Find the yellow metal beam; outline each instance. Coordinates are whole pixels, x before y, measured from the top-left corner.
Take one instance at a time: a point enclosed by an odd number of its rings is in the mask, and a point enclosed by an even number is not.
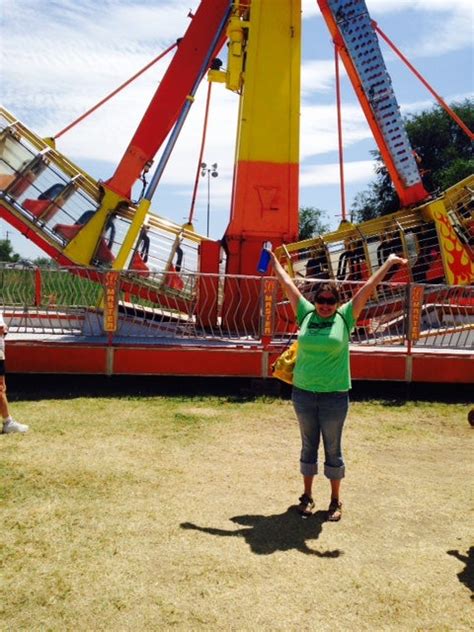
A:
[[[300,77],[301,55],[301,0],[278,0],[278,10],[275,9],[275,0],[252,0],[245,53],[246,59],[245,64],[252,72],[245,72],[243,78],[243,87],[244,97],[240,113],[240,140],[238,148],[238,160],[297,164],[299,160]],[[230,65],[233,58],[230,54]]]
[[[142,199],[135,212],[131,223],[119,252],[112,266],[116,270],[124,269],[128,258],[131,252],[134,247],[150,207],[151,201],[146,199]]]
[[[96,252],[107,221],[110,215],[124,203],[123,198],[110,190],[106,190],[100,207],[92,217],[77,234],[67,245],[64,250],[65,255],[76,263],[84,265],[90,265]]]

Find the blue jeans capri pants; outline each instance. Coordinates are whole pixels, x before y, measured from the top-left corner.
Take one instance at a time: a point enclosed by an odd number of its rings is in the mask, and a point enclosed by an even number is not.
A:
[[[345,467],[342,454],[342,431],[348,410],[349,402],[348,392],[336,392],[320,393],[303,390],[293,385],[292,396],[292,401],[299,424],[302,442],[300,462],[300,471],[303,476],[312,476],[318,474],[318,450],[322,434],[325,455],[324,474],[328,479],[337,480],[344,478],[345,474]]]

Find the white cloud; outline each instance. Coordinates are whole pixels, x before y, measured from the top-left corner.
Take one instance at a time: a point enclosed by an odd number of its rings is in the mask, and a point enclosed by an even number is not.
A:
[[[301,76],[302,94],[303,98],[322,92],[334,91],[335,79],[335,65],[334,60],[311,60],[303,62],[301,70]],[[340,69],[341,77],[346,75],[344,68],[341,64]]]
[[[303,166],[300,175],[300,185],[303,187],[311,187],[321,185],[339,185],[340,177],[339,163],[329,163],[327,164]],[[344,166],[344,178],[346,184],[365,183],[374,177],[374,162],[371,160],[365,160],[359,161],[346,162]]]
[[[419,27],[416,39],[404,44],[402,52],[412,59],[419,57],[440,56],[449,52],[457,51],[467,47],[471,49],[473,38],[474,5],[471,0],[452,0],[448,2],[444,0],[404,0],[396,2],[392,0],[368,0],[367,5],[371,16],[375,18],[379,15],[407,12],[407,19],[416,20]],[[387,20],[387,26],[379,25],[386,34],[399,48],[403,45],[391,35],[391,24]],[[425,13],[417,18],[416,14]]]
[[[446,0],[400,0],[396,1],[392,0],[366,0],[368,10],[372,13],[397,13],[408,10],[431,11],[435,11],[442,12],[451,11],[468,13],[470,10],[472,13],[472,4],[471,0],[451,0],[447,3]]]
[[[320,17],[320,12],[319,8],[317,4],[317,0],[302,0],[302,12],[303,18],[310,18],[316,16]]]
[[[338,146],[336,109],[334,105],[323,106],[303,104],[301,111],[301,132],[300,151],[302,160],[315,155],[336,151]],[[343,140],[346,147],[358,142],[372,137],[371,133],[359,104],[344,104],[342,110],[343,132]]]
[[[473,14],[472,9],[468,12],[454,12],[450,15],[440,16],[432,26],[432,33],[425,33],[416,46],[412,45],[408,50],[409,55],[421,57],[438,56],[451,52],[456,51],[471,45],[473,40]],[[433,33],[437,34],[433,38]]]
[[[413,114],[417,114],[423,111],[432,109],[435,103],[439,105],[436,100],[434,104],[432,97],[427,99],[408,103],[400,103],[400,108],[403,115]],[[466,93],[451,94],[445,96],[441,95],[444,101],[448,104],[463,102],[467,99],[472,99],[474,96],[474,92],[468,92]]]
[[[4,10],[1,51],[5,61],[2,65],[2,98],[5,104],[32,125],[63,125],[93,105],[148,63],[182,34],[188,25],[188,2],[163,3],[155,8],[126,2],[112,2],[107,10],[97,11],[97,4],[86,0],[79,3],[66,1],[55,3],[26,0],[21,3],[8,2]],[[169,58],[148,72],[139,81],[140,88],[151,90],[169,62]],[[126,89],[131,95],[135,87]]]

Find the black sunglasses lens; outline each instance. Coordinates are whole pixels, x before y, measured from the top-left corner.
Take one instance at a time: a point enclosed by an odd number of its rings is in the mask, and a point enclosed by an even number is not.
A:
[[[316,297],[316,303],[326,305],[336,305],[337,301],[335,297],[330,297],[326,298],[322,297]]]

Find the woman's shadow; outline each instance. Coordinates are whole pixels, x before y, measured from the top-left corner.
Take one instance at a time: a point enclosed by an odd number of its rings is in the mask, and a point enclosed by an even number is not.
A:
[[[180,523],[180,528],[199,531],[213,535],[227,537],[243,537],[249,546],[252,552],[258,555],[267,555],[280,551],[296,550],[306,554],[327,558],[338,558],[343,553],[339,549],[321,552],[310,548],[307,544],[306,540],[314,540],[318,538],[322,530],[322,525],[327,519],[327,511],[319,511],[304,520],[296,511],[294,507],[290,507],[286,512],[269,516],[257,515],[247,515],[232,517],[231,521],[245,527],[241,529],[229,530],[210,527],[202,527],[189,522]]]
[[[468,550],[467,554],[462,554],[460,551],[452,550],[447,551],[448,554],[453,556],[457,559],[465,563],[465,567],[462,571],[457,574],[459,581],[465,585],[471,592],[471,600],[474,600],[474,546]]]

